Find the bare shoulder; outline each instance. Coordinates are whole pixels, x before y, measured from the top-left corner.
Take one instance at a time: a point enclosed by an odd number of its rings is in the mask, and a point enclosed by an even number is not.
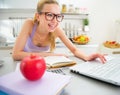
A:
[[[26,19],[23,24],[21,32],[22,30],[24,33],[28,32],[26,33],[31,33],[32,29],[34,25],[33,20],[31,19]]]
[[[64,30],[60,27],[57,27],[55,31],[56,36],[60,36],[64,34]]]
[[[33,19],[26,19],[24,23],[24,25],[31,26],[33,26],[34,22],[33,24]]]

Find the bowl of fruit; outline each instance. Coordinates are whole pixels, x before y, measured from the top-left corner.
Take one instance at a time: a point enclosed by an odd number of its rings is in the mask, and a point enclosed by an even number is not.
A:
[[[106,47],[109,48],[120,48],[120,43],[119,43],[116,41],[106,41],[102,44]]]
[[[73,37],[73,42],[79,44],[87,44],[90,40],[88,36],[84,34],[83,34]]]

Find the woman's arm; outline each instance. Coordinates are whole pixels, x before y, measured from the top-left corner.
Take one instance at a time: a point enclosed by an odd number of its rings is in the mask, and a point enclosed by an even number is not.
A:
[[[23,50],[26,42],[29,35],[32,30],[33,24],[31,19],[27,19],[24,23],[21,29],[20,33],[16,39],[15,46],[14,44],[12,56],[14,60],[19,60],[23,58],[24,56],[28,56],[29,54],[30,53],[25,53]]]
[[[97,58],[100,58],[103,63],[107,60],[105,58],[104,55],[100,54],[101,53],[96,53],[89,55],[87,55],[81,51],[77,48],[75,46],[68,38],[65,34],[63,30],[59,28],[57,28],[56,33],[57,35],[62,41],[69,49],[75,56],[86,61],[93,60]]]

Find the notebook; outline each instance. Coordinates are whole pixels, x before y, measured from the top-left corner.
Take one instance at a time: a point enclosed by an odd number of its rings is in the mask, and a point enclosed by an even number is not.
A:
[[[22,75],[18,69],[17,71],[10,73],[1,77],[0,78],[0,95],[60,95],[62,92],[65,86],[67,86],[71,80],[72,77],[67,75],[58,74],[50,72],[48,72],[46,71],[42,78],[40,80],[36,81],[29,81],[25,79]]]
[[[108,55],[107,57],[106,55],[107,62],[104,64],[100,62],[101,61],[97,59],[93,61],[91,61],[80,63],[72,67],[70,67],[70,69],[71,71],[80,75],[84,75],[88,77],[92,77],[91,78],[103,81],[109,83],[119,86],[120,86],[120,57],[115,57]]]
[[[49,68],[56,68],[61,67],[70,66],[76,64],[76,62],[64,56],[46,56],[48,57],[44,57],[45,60],[47,64],[48,69]]]

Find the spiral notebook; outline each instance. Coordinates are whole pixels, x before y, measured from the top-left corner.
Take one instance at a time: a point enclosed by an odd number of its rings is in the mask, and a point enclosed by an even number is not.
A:
[[[120,86],[120,57],[118,57],[106,56],[107,62],[104,64],[102,63],[98,60],[91,61],[78,64],[72,67],[70,67],[70,70],[74,73],[81,74],[79,75],[84,75],[88,77],[90,77],[94,79],[100,80],[105,82],[110,83],[115,85]]]

